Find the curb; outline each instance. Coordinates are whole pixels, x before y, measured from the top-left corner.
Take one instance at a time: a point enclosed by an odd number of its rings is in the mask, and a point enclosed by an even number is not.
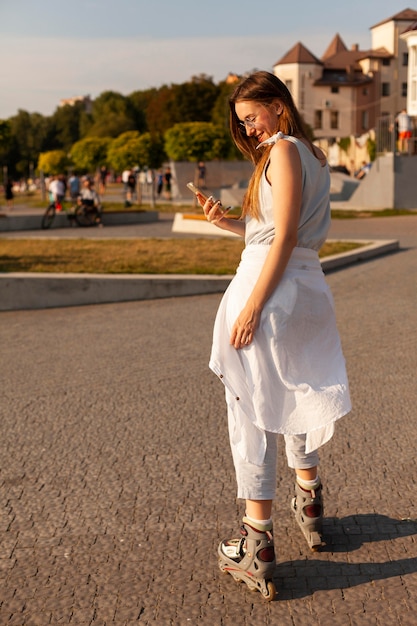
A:
[[[399,242],[398,240],[379,240],[371,242],[363,240],[349,239],[349,242],[364,244],[362,247],[339,254],[327,256],[321,262],[322,267],[324,272],[334,270],[354,263],[368,260],[379,256],[397,251],[400,249]]]
[[[27,310],[109,303],[219,293],[224,292],[233,276],[190,275],[135,275],[115,274],[111,275],[91,274],[12,273],[0,274],[0,311]],[[381,241],[367,242],[362,248],[323,259],[322,264],[323,271],[329,271],[399,250],[399,240],[385,240]]]
[[[0,233],[5,232],[33,230],[38,230],[42,233],[41,224],[42,218],[44,211],[37,214],[0,214]],[[102,222],[104,226],[122,225],[126,225],[157,222],[159,213],[156,211],[141,211],[102,212]],[[69,221],[67,212],[56,213],[51,229],[52,230],[59,228],[71,228],[73,224]]]

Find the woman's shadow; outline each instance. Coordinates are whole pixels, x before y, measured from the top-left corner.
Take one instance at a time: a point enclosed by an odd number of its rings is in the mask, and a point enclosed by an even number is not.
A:
[[[394,561],[388,559],[384,562],[370,561],[353,563],[340,561],[330,561],[321,557],[278,563],[274,578],[278,591],[278,601],[305,597],[317,591],[353,587],[364,583],[417,572],[417,556]],[[323,525],[323,537],[325,544],[317,555],[325,553],[348,553],[359,549],[365,544],[383,541],[390,541],[417,534],[417,520],[406,519],[400,520],[377,514],[359,514],[341,518],[325,518]]]

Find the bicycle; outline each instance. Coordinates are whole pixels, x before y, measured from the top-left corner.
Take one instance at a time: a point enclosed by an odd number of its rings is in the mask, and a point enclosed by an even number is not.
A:
[[[55,218],[57,212],[64,211],[67,215],[68,219],[73,223],[75,221],[78,226],[83,227],[97,226],[97,225],[101,224],[101,209],[97,207],[89,205],[85,203],[73,206],[69,209],[62,204],[56,201],[52,201],[47,208],[42,218],[41,225],[42,229],[46,229],[50,228]]]

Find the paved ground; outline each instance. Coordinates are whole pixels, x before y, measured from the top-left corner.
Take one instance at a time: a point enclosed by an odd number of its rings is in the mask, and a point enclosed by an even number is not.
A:
[[[222,386],[207,368],[212,324],[220,296],[209,296],[38,311],[0,313],[1,366],[0,515],[0,625],[39,626],[66,624],[192,626],[329,626],[416,625],[417,591],[417,474],[415,461],[417,340],[416,317],[417,217],[334,222],[332,236],[399,238],[403,248],[400,252],[329,274],[352,387],[354,411],[340,422],[335,438],[323,449],[321,471],[325,483],[327,547],[320,553],[310,554],[289,510],[293,478],[282,459],[279,466],[279,486],[274,512],[277,559],[276,582],[279,592],[276,602],[267,603],[217,570],[216,547],[219,540],[236,532],[242,509],[235,499],[235,483],[227,439]]]

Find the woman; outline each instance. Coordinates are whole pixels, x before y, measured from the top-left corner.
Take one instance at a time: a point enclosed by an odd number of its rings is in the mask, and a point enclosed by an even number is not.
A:
[[[295,468],[296,484],[292,508],[310,547],[315,550],[321,545],[322,515],[321,481],[318,472],[318,448],[332,437],[335,421],[350,411],[349,392],[344,360],[336,326],[332,298],[322,272],[317,252],[325,241],[330,223],[330,174],[325,155],[308,140],[303,122],[285,85],[274,75],[264,71],[254,73],[238,85],[230,100],[230,125],[233,139],[240,151],[256,165],[242,207],[242,220],[228,218],[219,201],[198,197],[208,221],[245,238],[245,249],[236,274],[223,298],[216,318],[210,366],[225,385],[230,439],[238,486],[238,497],[246,500],[246,510],[240,538],[221,542],[219,547],[220,567],[261,592],[270,601],[276,593],[271,580],[275,565],[271,514],[276,488],[277,432],[284,434],[289,467]]]

